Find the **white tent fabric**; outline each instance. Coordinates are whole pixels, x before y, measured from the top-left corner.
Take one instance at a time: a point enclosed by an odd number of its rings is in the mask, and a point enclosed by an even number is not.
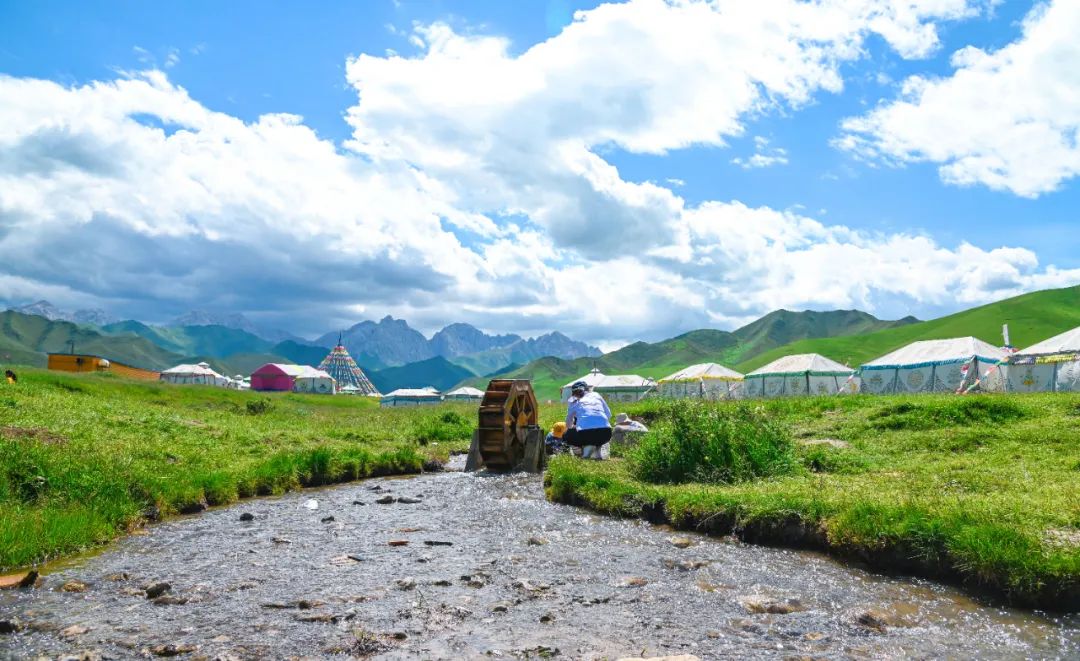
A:
[[[641,399],[655,388],[655,380],[635,375],[604,375],[592,388],[594,392],[600,394],[609,402],[633,402]]]
[[[595,368],[587,374],[564,385],[561,389],[560,394],[560,398],[563,403],[567,403],[571,396],[571,386],[578,381],[583,381],[591,388],[595,388],[606,376]]]
[[[974,337],[963,337],[938,340],[917,341],[862,365],[860,371],[863,391],[874,394],[932,392],[954,392],[973,386],[978,378],[980,389],[986,391],[1001,391],[1004,387],[1003,373],[997,365],[1008,356],[1006,351]]]
[[[1018,351],[1010,357],[1009,364],[1005,367],[1006,375],[1006,388],[1011,392],[1062,391],[1080,392],[1080,326]]]
[[[837,362],[820,355],[811,353],[785,356],[745,375],[743,383],[742,397],[768,397],[806,395],[823,395],[858,392],[858,378],[853,370]]]
[[[165,382],[180,385],[207,385],[219,387],[229,387],[230,379],[216,372],[206,362],[196,364],[181,364],[161,372],[159,379]]]
[[[400,407],[430,405],[438,404],[443,401],[443,396],[437,391],[432,388],[423,388],[419,389],[398,389],[384,395],[380,399],[380,407]]]
[[[690,366],[659,380],[657,389],[660,396],[670,398],[692,398],[713,400],[734,398],[741,395],[743,375],[735,371],[716,363],[703,363]]]
[[[477,400],[482,399],[484,395],[484,391],[471,387],[465,386],[451,391],[445,395],[447,400]]]
[[[301,368],[298,375],[294,377],[293,387],[293,391],[299,393],[332,394],[336,394],[336,382],[327,372],[307,366],[292,366]]]

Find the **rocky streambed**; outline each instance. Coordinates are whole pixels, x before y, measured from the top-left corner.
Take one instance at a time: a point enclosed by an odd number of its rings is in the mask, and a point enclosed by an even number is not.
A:
[[[769,548],[675,532],[638,521],[609,519],[544,500],[539,477],[523,475],[491,476],[446,472],[399,479],[383,479],[247,502],[160,524],[112,545],[100,553],[51,568],[38,588],[0,590],[0,658],[128,658],[167,657],[237,659],[305,657],[402,659],[533,658],[600,659],[685,654],[703,658],[893,658],[897,657],[1076,658],[1080,653],[1080,620],[980,605],[954,589],[929,582],[888,578],[841,565],[817,554]]]

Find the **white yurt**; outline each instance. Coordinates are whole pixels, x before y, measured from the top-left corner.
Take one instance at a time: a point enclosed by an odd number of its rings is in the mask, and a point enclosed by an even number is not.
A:
[[[1011,392],[1059,391],[1080,392],[1080,326],[1019,351],[1012,355],[1006,368],[1006,389]]]
[[[841,393],[852,393],[858,391],[858,378],[851,368],[815,353],[809,353],[782,357],[744,376],[742,392],[743,397],[766,397],[808,395],[825,395]]]
[[[703,363],[688,367],[659,380],[657,389],[659,396],[669,398],[691,398],[712,400],[736,398],[740,396],[744,377],[742,374],[716,363]]]
[[[293,392],[303,393],[324,394],[336,394],[336,382],[330,374],[322,370],[306,366],[301,366],[303,370],[293,379]]]
[[[589,373],[566,384],[561,389],[560,394],[560,398],[563,403],[567,403],[571,396],[571,386],[578,381],[583,381],[591,388],[595,388],[606,376],[594,367]]]
[[[446,393],[445,399],[449,401],[480,401],[484,395],[484,391],[471,387],[465,386]]]
[[[930,392],[955,392],[972,386],[978,378],[981,391],[999,391],[1003,389],[1003,376],[997,365],[1008,356],[1006,351],[974,337],[962,337],[949,339],[918,341],[862,365],[860,371],[862,392],[876,394]]]
[[[398,389],[384,395],[380,399],[380,407],[400,407],[434,405],[441,403],[444,397],[437,391],[429,387],[430,388],[412,389]]]
[[[231,383],[229,379],[213,370],[208,363],[202,362],[196,364],[181,364],[161,372],[160,381],[180,385],[207,385],[219,387],[226,387]]]
[[[656,383],[653,379],[630,374],[632,375],[605,375],[592,387],[593,391],[601,395],[609,402],[632,402],[639,401],[655,389]]]

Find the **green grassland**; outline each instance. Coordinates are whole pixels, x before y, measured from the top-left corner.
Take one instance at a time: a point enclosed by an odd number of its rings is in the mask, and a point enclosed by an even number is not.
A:
[[[712,479],[724,471],[649,472],[638,462],[663,460],[653,443],[651,456],[621,449],[615,461],[593,463],[564,457],[554,460],[545,479],[549,497],[617,515],[642,516],[716,534],[734,533],[748,541],[818,548],[890,571],[940,577],[1003,595],[1020,604],[1070,610],[1080,609],[1080,394],[832,397],[707,404],[719,411],[750,405],[754,414],[727,440],[737,445],[759,419],[779,450],[728,485]],[[475,407],[465,404],[416,409],[380,409],[372,399],[241,392],[128,381],[107,375],[73,375],[26,369],[15,386],[0,386],[0,569],[23,567],[103,543],[149,520],[259,495],[383,474],[411,473],[466,448],[475,423]],[[656,434],[671,433],[669,403],[648,400],[614,407],[647,419]],[[546,428],[565,414],[562,406],[546,405],[540,419]],[[820,438],[844,441],[849,447],[806,443]],[[794,462],[783,450],[784,439],[794,440]],[[673,483],[643,481],[678,474]]]
[[[371,475],[419,472],[426,463],[444,460],[451,450],[466,451],[475,423],[475,409],[462,404],[420,409],[381,409],[369,398],[240,392],[204,387],[135,382],[106,375],[78,375],[23,369],[17,384],[0,386],[0,569],[26,566],[110,540],[146,520],[231,502],[252,495],[275,494],[298,487],[347,481]]]
[[[853,336],[829,337],[799,340],[762,353],[737,364],[736,370],[746,373],[785,355],[805,353],[817,353],[854,367],[915,341],[968,336],[974,336],[996,346],[1002,343],[1002,324],[1009,324],[1012,345],[1023,348],[1080,325],[1080,285],[1068,288],[1039,291],[982,306],[937,319]]]
[[[750,404],[793,438],[797,461],[794,469],[778,476],[735,482],[650,483],[634,477],[648,474],[656,453],[630,450],[623,459],[592,463],[561,456],[552,462],[545,479],[549,498],[617,515],[636,516],[715,534],[736,534],[746,541],[817,548],[888,571],[942,578],[1002,596],[1017,604],[1073,611],[1080,609],[1080,394],[842,397],[769,400]],[[652,434],[664,434],[664,403],[646,400],[628,408],[656,425]],[[844,441],[849,447],[809,443],[817,438]],[[710,407],[736,407],[740,404],[716,403]]]

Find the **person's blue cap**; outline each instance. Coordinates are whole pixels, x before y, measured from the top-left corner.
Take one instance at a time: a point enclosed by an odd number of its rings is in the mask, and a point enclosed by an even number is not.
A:
[[[584,390],[588,390],[588,384],[582,380],[577,382],[573,383],[571,387],[571,391]]]

